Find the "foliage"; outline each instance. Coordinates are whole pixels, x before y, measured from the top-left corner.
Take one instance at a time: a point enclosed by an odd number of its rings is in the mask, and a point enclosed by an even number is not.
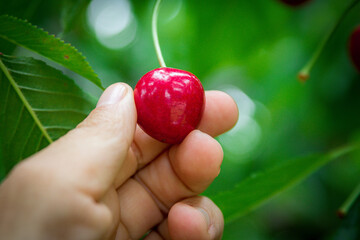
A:
[[[30,58],[20,58],[14,57],[0,56],[0,67],[2,71],[0,75],[0,119],[0,126],[6,126],[0,133],[0,139],[7,139],[1,143],[2,152],[0,163],[2,169],[0,177],[3,178],[8,171],[19,161],[27,157],[41,149],[60,137],[73,128],[86,117],[95,105],[94,100],[82,91],[74,82],[59,71],[47,66],[44,62]]]
[[[260,173],[254,174],[241,182],[232,189],[227,191],[216,194],[212,198],[219,206],[222,209],[224,216],[226,222],[230,222],[254,209],[267,200],[275,195],[296,184],[327,163],[347,153],[360,148],[360,144],[354,144],[354,146],[345,147],[334,151],[325,155],[320,155],[318,154],[289,161]]]
[[[102,88],[100,79],[99,79],[83,56],[73,47],[69,44],[66,44],[62,41],[54,36],[49,35],[49,34],[41,29],[39,29],[27,22],[10,16],[0,16],[0,37],[38,53],[50,59],[87,78]]]

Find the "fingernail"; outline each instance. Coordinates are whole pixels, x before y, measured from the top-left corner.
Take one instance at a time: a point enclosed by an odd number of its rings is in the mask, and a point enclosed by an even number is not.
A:
[[[126,92],[127,88],[122,83],[118,83],[110,86],[104,91],[99,100],[97,104],[97,107],[114,104],[120,102],[126,94]]]
[[[197,207],[195,208],[203,214],[201,215],[203,215],[208,227],[209,227],[210,223],[210,218],[207,212],[202,208]]]

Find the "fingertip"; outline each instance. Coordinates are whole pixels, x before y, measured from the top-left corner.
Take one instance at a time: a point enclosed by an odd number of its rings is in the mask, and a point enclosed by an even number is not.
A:
[[[209,157],[213,156],[220,157],[220,159],[223,155],[222,148],[218,141],[208,134],[199,130],[194,130],[187,136],[179,146],[179,151],[183,150],[184,151],[188,150],[193,151],[197,151],[192,153],[196,153],[209,155]],[[206,149],[207,151],[205,152],[202,150]],[[198,146],[196,148],[192,147],[194,146]]]
[[[197,193],[201,193],[219,174],[223,156],[223,151],[221,145],[213,138],[207,134],[195,129],[188,135],[180,145],[173,147],[170,151],[170,160],[174,170],[179,178],[192,190]]]
[[[217,92],[223,96],[225,102],[229,103],[228,104],[226,110],[229,111],[224,114],[228,117],[227,120],[229,124],[229,129],[226,130],[229,130],[234,127],[238,120],[239,114],[239,110],[237,105],[235,101],[231,96],[224,92],[218,91]]]
[[[234,99],[228,94],[222,91],[219,91],[215,90],[213,91],[209,91],[209,96],[212,96],[214,101],[223,103],[224,107],[222,110],[223,112],[223,118],[226,123],[227,121],[227,126],[226,131],[232,129],[230,128],[234,127],[238,119],[239,112],[238,107]]]
[[[132,89],[128,84],[118,82],[120,83],[115,83],[106,88],[104,92],[102,94],[97,104],[96,108],[103,106],[115,104],[123,100],[126,96],[131,95],[132,95]]]
[[[174,205],[171,209],[168,216],[168,220],[169,232],[172,239],[186,239],[190,240],[194,239],[210,239],[208,231],[208,222],[204,216],[204,214],[196,208],[186,204],[180,202]]]
[[[192,207],[202,214],[203,219],[204,219],[207,224],[207,230],[208,238],[206,239],[221,239],[223,231],[224,225],[224,220],[223,215],[221,211],[217,205],[210,199],[204,196],[196,196],[194,197],[185,199],[181,203]]]
[[[237,105],[233,98],[225,92],[215,90],[213,91],[206,91],[206,103],[205,110],[203,116],[199,125],[200,130],[207,133],[212,136],[216,136],[221,134],[231,129],[237,122],[239,113]]]

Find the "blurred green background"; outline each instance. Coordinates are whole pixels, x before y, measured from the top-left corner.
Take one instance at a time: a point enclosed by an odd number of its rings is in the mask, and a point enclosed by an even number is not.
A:
[[[314,0],[298,8],[289,7],[276,0],[230,1],[217,1],[163,0],[160,11],[158,28],[160,43],[167,66],[190,71],[199,77],[206,90],[222,90],[233,96],[239,106],[239,121],[232,130],[217,138],[223,147],[225,155],[221,174],[205,193],[209,194],[228,189],[251,174],[296,157],[316,152],[325,152],[334,148],[360,139],[360,75],[349,60],[347,46],[350,33],[360,22],[360,5],[353,9],[327,44],[312,72],[309,80],[304,85],[297,80],[296,75],[311,56],[318,44],[330,30],[351,0]],[[7,14],[24,18],[69,42],[82,52],[103,81],[104,87],[120,80],[134,86],[140,77],[150,70],[159,67],[151,38],[151,15],[155,1],[133,0],[53,1],[39,0],[0,0],[0,14]],[[338,234],[344,223],[335,216],[336,211],[360,179],[360,153],[342,158],[328,165],[299,185],[281,194],[257,210],[225,226],[224,239],[357,239]],[[92,84],[71,72],[62,69],[87,91],[97,97],[102,93]],[[0,40],[0,51],[9,54],[39,56]],[[62,19],[69,18],[74,13],[74,20],[68,24]],[[351,228],[360,228],[359,224]],[[50,62],[51,66],[60,67]]]

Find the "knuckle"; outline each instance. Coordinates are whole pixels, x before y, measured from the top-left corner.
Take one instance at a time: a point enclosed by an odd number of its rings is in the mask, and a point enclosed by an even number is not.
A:
[[[100,235],[104,236],[108,234],[106,233],[109,233],[114,223],[113,222],[113,216],[109,209],[108,208],[104,206],[100,206],[97,213],[96,220],[97,220],[96,227],[97,227],[100,234]]]

